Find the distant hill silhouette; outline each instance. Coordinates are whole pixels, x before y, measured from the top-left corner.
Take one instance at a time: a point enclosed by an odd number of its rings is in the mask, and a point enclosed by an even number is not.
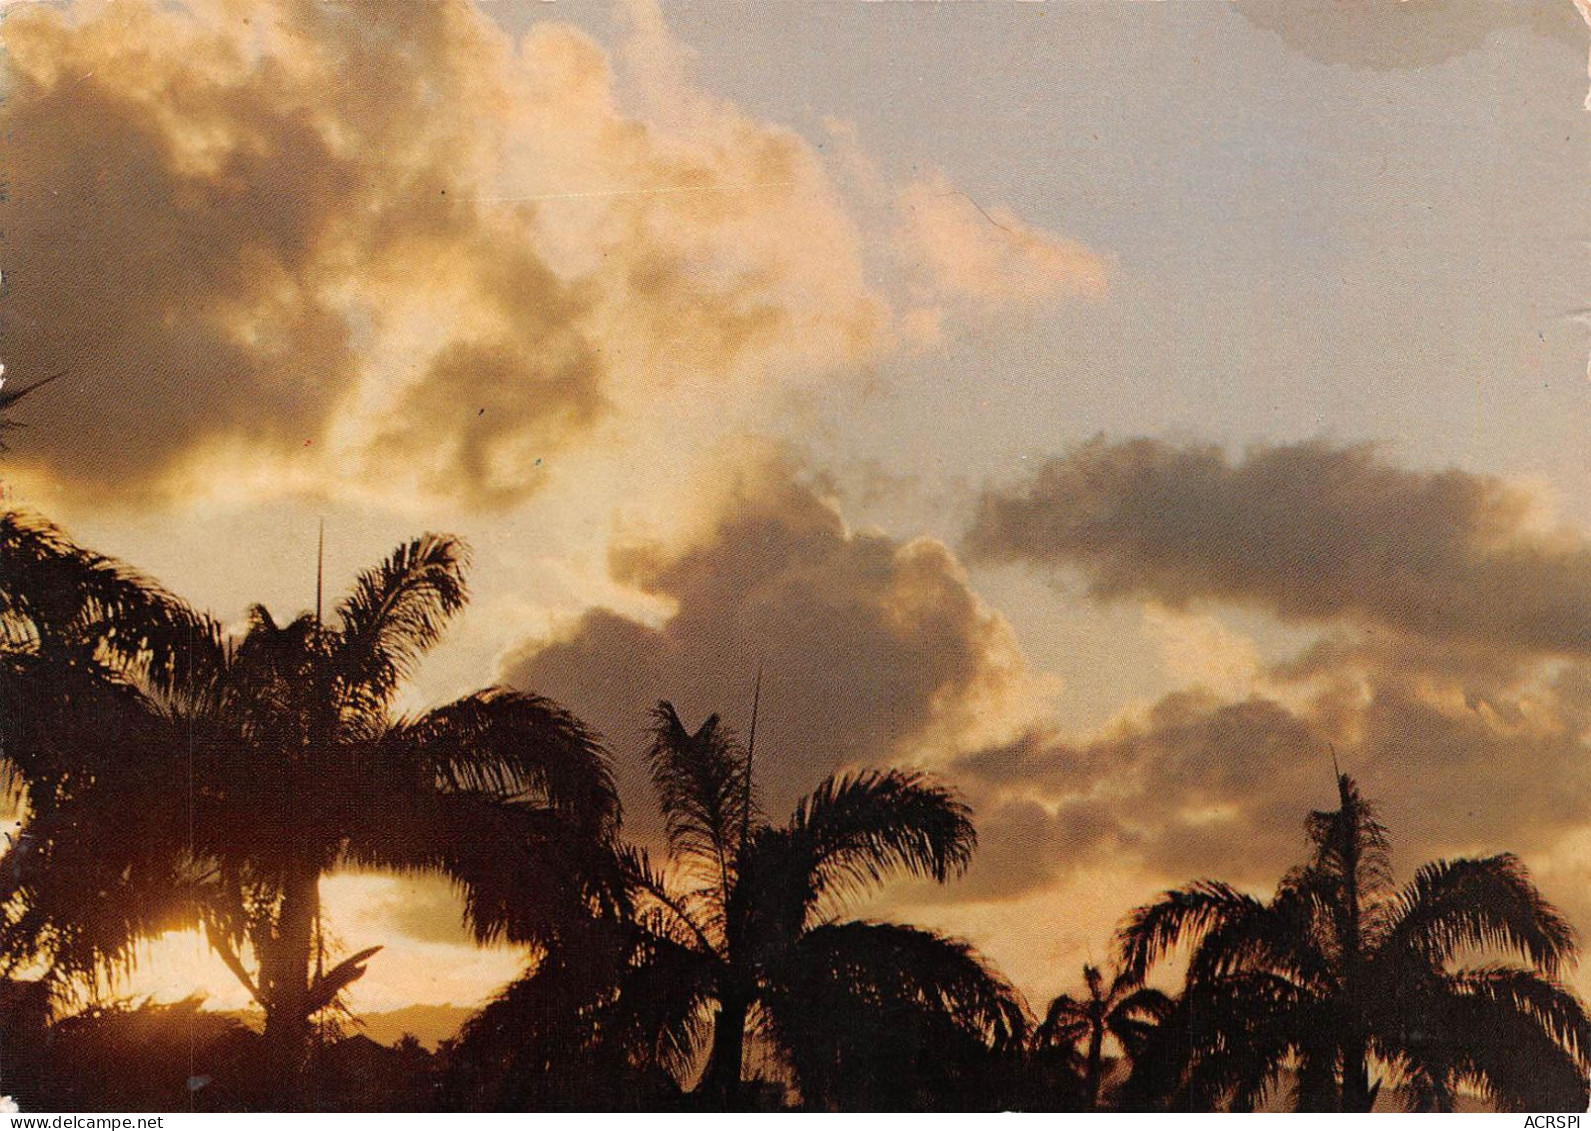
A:
[[[456,1036],[463,1023],[476,1010],[452,1005],[432,1005],[418,1004],[391,1011],[361,1014],[358,1018],[362,1025],[359,1031],[379,1044],[394,1045],[405,1033],[413,1035],[426,1049],[434,1052],[441,1041]]]
[[[434,1052],[442,1041],[456,1036],[463,1023],[475,1010],[450,1004],[417,1004],[390,1011],[356,1014],[357,1024],[353,1031],[362,1034],[379,1045],[393,1046],[405,1034],[413,1035],[428,1051]],[[263,1029],[263,1015],[257,1010],[217,1011],[240,1021],[256,1031]]]

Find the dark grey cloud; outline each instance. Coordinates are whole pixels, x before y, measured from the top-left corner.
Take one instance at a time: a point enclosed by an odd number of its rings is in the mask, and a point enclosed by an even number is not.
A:
[[[401,473],[417,451],[438,453],[441,457],[423,484],[436,495],[464,494],[483,506],[505,506],[521,499],[542,481],[540,463],[590,427],[608,408],[602,388],[602,368],[593,352],[569,328],[552,323],[545,307],[533,320],[542,324],[534,340],[558,345],[544,350],[522,339],[450,343],[431,360],[423,380],[403,393],[382,425],[370,452],[374,466]]]
[[[988,792],[974,776],[958,772],[952,779],[973,795],[975,820],[979,833],[979,849],[965,878],[955,884],[937,888],[924,884],[912,888],[913,897],[923,902],[993,901],[1014,899],[1051,888],[1100,860],[1106,852],[1119,852],[1131,839],[1111,805],[1091,799],[1071,797],[1041,802],[1028,797],[978,801]]]
[[[1570,4],[1507,0],[1302,0],[1235,0],[1233,7],[1256,26],[1276,34],[1288,47],[1321,62],[1375,70],[1400,70],[1436,65],[1480,48],[1494,33],[1516,27],[1578,46],[1578,22]]]
[[[656,628],[605,609],[592,610],[558,640],[527,642],[505,666],[505,679],[561,700],[603,730],[621,751],[629,812],[650,807],[636,753],[649,704],[668,697],[692,723],[715,710],[745,730],[757,668],[765,670],[757,737],[758,774],[766,803],[776,817],[822,776],[840,766],[913,759],[914,744],[928,733],[955,727],[985,699],[998,697],[1014,674],[1015,653],[1006,623],[981,605],[949,549],[928,539],[902,543],[882,534],[849,530],[816,483],[778,462],[747,476],[700,537],[683,547],[639,546],[613,554],[615,578],[676,605],[675,613]]]
[[[1344,651],[1310,671],[1306,682],[1232,703],[1201,692],[1176,692],[1101,738],[1074,742],[1037,729],[1011,743],[961,756],[954,770],[991,821],[985,828],[985,851],[1014,864],[1025,885],[991,873],[980,885],[991,899],[1012,895],[1103,861],[1132,864],[1170,882],[1199,876],[1267,883],[1304,851],[1304,813],[1333,802],[1333,754],[1381,807],[1403,869],[1442,855],[1500,851],[1549,854],[1564,836],[1591,825],[1591,765],[1583,755],[1591,727],[1591,668],[1530,661],[1505,670],[1445,663],[1427,667],[1406,650],[1374,644]]]
[[[1094,741],[1074,742],[1038,729],[1005,746],[966,754],[954,765],[982,809],[997,815],[1023,804],[1029,805],[1027,829],[997,819],[983,839],[995,855],[1026,860],[1024,872],[1035,875],[1059,875],[1109,859],[1134,862],[1162,874],[1186,868],[1237,878],[1274,866],[1274,852],[1297,841],[1303,812],[1331,779],[1323,742],[1310,724],[1267,698],[1225,704],[1206,694],[1180,692],[1164,698],[1144,718]],[[1010,836],[1014,843],[1002,850],[997,842]]]
[[[1023,485],[986,492],[967,540],[970,555],[985,562],[1020,561],[1081,576],[1098,599],[1245,605],[1327,630],[1297,654],[1268,666],[1251,697],[1233,701],[1202,690],[1178,691],[1085,740],[1041,728],[957,759],[955,771],[989,821],[985,849],[1022,879],[989,874],[981,882],[990,899],[1051,885],[1074,869],[1122,862],[1171,882],[1202,875],[1266,884],[1304,851],[1302,816],[1333,801],[1333,753],[1380,804],[1405,868],[1435,856],[1507,850],[1551,858],[1566,838],[1591,827],[1591,662],[1591,545],[1576,531],[1547,529],[1531,496],[1500,480],[1459,471],[1419,472],[1390,466],[1371,448],[1312,443],[1256,446],[1236,460],[1219,448],[1142,439],[1114,444],[1096,439],[1044,464]]]
[[[1149,438],[1116,443],[1095,440],[1047,462],[1024,485],[985,493],[967,540],[969,555],[984,562],[1022,561],[1081,572],[1098,598],[1154,599],[1179,608],[1199,599],[1252,606],[1293,622],[1352,621],[1443,644],[1524,654],[1591,655],[1591,544],[1578,534],[1538,529],[1533,498],[1499,479],[1459,471],[1421,472],[1392,467],[1367,446],[1337,447],[1317,442],[1253,447],[1236,461],[1216,446],[1177,446]]]

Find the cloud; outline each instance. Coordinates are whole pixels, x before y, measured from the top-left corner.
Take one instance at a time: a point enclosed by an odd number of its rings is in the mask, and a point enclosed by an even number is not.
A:
[[[1333,807],[1333,755],[1380,805],[1403,871],[1438,856],[1517,850],[1549,876],[1566,874],[1562,847],[1591,835],[1591,659],[1585,646],[1591,600],[1591,558],[1583,535],[1545,524],[1538,500],[1514,484],[1458,471],[1418,472],[1390,466],[1371,449],[1314,443],[1255,447],[1235,461],[1218,448],[1140,441],[1085,444],[1043,466],[1018,488],[987,492],[967,540],[973,558],[1078,571],[1097,600],[1141,600],[1148,630],[1186,686],[1086,737],[1043,726],[956,758],[953,770],[986,819],[983,851],[1000,867],[968,877],[974,897],[1005,902],[1065,888],[1096,869],[1163,885],[1208,875],[1263,889],[1306,850],[1301,821],[1308,809]],[[1298,653],[1264,662],[1257,645],[1189,606],[1197,602],[1247,605],[1320,630]]]
[[[1591,676],[1586,665],[1535,660],[1467,669],[1452,657],[1388,647],[1373,640],[1338,641],[1327,659],[1238,700],[1203,692],[1176,692],[1089,738],[1041,727],[958,759],[950,773],[975,804],[980,850],[965,881],[945,888],[918,884],[878,911],[987,940],[986,947],[1029,993],[1067,990],[1081,961],[1109,962],[1111,937],[1127,911],[1168,887],[1202,877],[1220,878],[1257,894],[1269,892],[1287,869],[1306,858],[1305,813],[1335,807],[1331,750],[1364,787],[1391,832],[1395,878],[1405,879],[1427,859],[1510,851],[1522,854],[1546,896],[1580,924],[1591,914],[1585,891],[1587,845],[1591,843],[1591,767],[1584,755],[1591,730]]]
[[[1006,622],[980,602],[951,551],[933,539],[900,540],[847,527],[823,486],[785,458],[773,458],[745,471],[700,531],[676,546],[645,542],[616,549],[610,563],[615,577],[670,609],[656,624],[602,609],[591,609],[557,639],[527,641],[504,665],[504,679],[563,701],[606,733],[620,752],[631,819],[651,808],[636,752],[648,705],[667,697],[693,722],[716,710],[745,729],[758,666],[764,671],[757,737],[758,776],[771,814],[781,819],[793,801],[829,772],[844,765],[931,761],[967,731],[997,719],[1022,684],[1023,666]]]
[[[541,485],[544,461],[626,411],[642,418],[687,389],[722,405],[765,385],[863,363],[885,338],[886,308],[864,282],[858,238],[815,153],[797,135],[701,99],[694,117],[667,127],[625,116],[603,51],[565,24],[539,24],[517,45],[470,3],[347,5],[281,0],[265,5],[199,0],[182,7],[130,0],[113,5],[31,6],[6,14],[8,93],[0,118],[8,143],[6,365],[17,376],[70,371],[38,404],[14,467],[45,473],[77,495],[109,500],[201,489],[220,467],[234,483],[260,465],[267,489],[426,491],[485,505],[511,502]]]
[[[1253,24],[1277,35],[1288,47],[1320,62],[1377,70],[1411,69],[1441,63],[1480,48],[1494,33],[1511,28],[1527,28],[1539,35],[1572,41],[1573,19],[1565,18],[1566,4],[1478,4],[1455,0],[1401,0],[1395,3],[1342,3],[1335,0],[1237,0],[1232,6]]]
[[[883,357],[939,334],[944,303],[972,301],[984,314],[1053,294],[1095,293],[1103,276],[1093,254],[992,204],[985,211],[938,180],[883,194],[872,211],[843,194],[844,171],[800,136],[696,89],[655,5],[630,6],[627,39],[613,57],[571,25],[544,19],[516,42],[469,0],[363,5],[297,0],[34,4],[6,14],[7,98],[0,110],[7,146],[5,365],[22,381],[64,369],[70,376],[30,402],[28,441],[11,456],[11,474],[98,504],[221,494],[255,501],[293,494],[402,505],[441,500],[503,508],[545,488],[555,456],[656,446],[663,434],[716,437],[780,426],[807,390],[866,373]],[[906,249],[911,283],[878,268]]]
[[[337,929],[345,936],[344,945],[360,946],[365,939],[380,939],[384,933],[394,933],[422,942],[463,947],[473,944],[473,935],[464,924],[462,900],[446,881],[433,877],[390,876],[368,873],[341,873],[324,882],[329,899],[337,906]]]
[[[1253,688],[1260,673],[1260,658],[1255,641],[1231,629],[1210,613],[1193,614],[1173,611],[1150,603],[1142,611],[1142,622],[1145,635],[1158,646],[1169,675],[1182,684],[1201,687],[1231,697],[1241,697]]]
[[[1583,754],[1591,723],[1591,680],[1585,668],[1527,664],[1505,675],[1440,673],[1369,646],[1314,677],[1305,696],[1287,687],[1234,702],[1196,691],[1168,695],[1140,718],[1124,720],[1105,736],[1074,742],[1043,731],[959,759],[955,768],[989,807],[1022,804],[1061,814],[1086,802],[1093,817],[1084,834],[1058,835],[1056,816],[1025,839],[1028,873],[1045,878],[1103,862],[1130,865],[1170,882],[1207,875],[1243,883],[1266,883],[1303,852],[1302,818],[1310,808],[1332,808],[1332,752],[1380,806],[1404,869],[1436,856],[1509,850],[1549,858],[1564,837],[1591,828],[1591,774]]]
[[[1254,447],[1234,462],[1217,446],[1178,446],[1142,439],[1113,444],[1096,439],[1044,464],[1023,486],[986,492],[967,540],[971,557],[986,562],[1019,561],[1082,571],[1095,597],[1153,599],[1178,610],[1197,600],[1249,605],[1294,622],[1352,621],[1458,647],[1497,649],[1528,655],[1591,656],[1591,545],[1578,533],[1544,529],[1539,502],[1526,491],[1497,479],[1453,470],[1432,473],[1393,468],[1368,447],[1334,447],[1319,442]]]
[[[1008,899],[1073,872],[1109,862],[1168,876],[1185,869],[1239,880],[1272,866],[1294,841],[1314,785],[1329,785],[1329,763],[1321,762],[1325,749],[1308,724],[1276,702],[1260,697],[1229,703],[1205,692],[1178,692],[1159,701],[1142,720],[1122,721],[1111,734],[1089,741],[1072,742],[1051,731],[1036,728],[1015,741],[962,756],[954,767],[979,805],[995,817],[985,828],[985,851],[994,859],[1021,859],[1029,884],[1012,884],[1010,877],[975,864],[972,894]],[[1010,814],[1026,811],[1026,826],[1011,824]]]
[[[923,291],[943,301],[965,301],[986,309],[1024,305],[1055,297],[1103,295],[1107,285],[1107,266],[1101,257],[1078,242],[1027,224],[1006,206],[985,207],[940,176],[912,183],[900,191],[896,203],[898,212],[897,251]]]

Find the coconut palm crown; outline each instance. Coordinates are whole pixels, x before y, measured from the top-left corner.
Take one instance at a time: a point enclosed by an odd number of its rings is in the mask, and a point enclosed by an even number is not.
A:
[[[1142,985],[1136,977],[1122,971],[1106,982],[1102,969],[1089,963],[1083,967],[1087,998],[1063,994],[1053,998],[1031,1039],[1037,1051],[1056,1050],[1081,1056],[1085,1104],[1088,1111],[1099,1108],[1104,1071],[1104,1054],[1106,1037],[1113,1037],[1128,1057],[1136,1057],[1159,1024],[1170,1014],[1174,1004],[1163,991]]]
[[[1252,1107],[1289,1072],[1295,1081],[1293,1101],[1300,1110],[1368,1111],[1389,1081],[1409,1108],[1450,1111],[1461,1089],[1473,1089],[1504,1109],[1583,1110],[1587,1102],[1591,1024],[1577,998],[1557,980],[1576,957],[1575,935],[1565,918],[1543,898],[1519,860],[1509,854],[1429,862],[1401,889],[1392,882],[1386,833],[1350,776],[1338,775],[1339,809],[1311,814],[1307,826],[1313,859],[1287,873],[1271,900],[1258,899],[1208,879],[1169,892],[1131,914],[1120,935],[1125,970],[1138,979],[1179,944],[1190,947],[1185,990],[1177,1012],[1177,1062],[1169,1077],[1176,1104],[1193,1109]]]
[[[535,974],[504,996],[497,1010],[519,1014],[519,1032],[540,1032],[539,1056],[578,1046],[586,1063],[619,1040],[630,1065],[663,1064],[708,1107],[735,1108],[756,1102],[747,1066],[759,1058],[795,1086],[804,1107],[821,1108],[944,1106],[974,1101],[965,1089],[994,1049],[1023,1039],[1027,1014],[1018,996],[965,944],[912,926],[838,918],[845,900],[900,874],[944,881],[965,870],[976,843],[969,812],[950,790],[919,773],[900,770],[847,772],[824,779],[780,826],[763,816],[751,778],[752,757],[715,715],[691,733],[668,702],[654,709],[647,757],[665,823],[668,862],[660,868],[639,848],[624,853],[632,929],[618,950],[620,970],[607,992],[585,999],[583,1037],[571,1036],[567,1026],[527,1024],[529,1002],[555,1000],[574,969],[566,956],[552,955]],[[540,1014],[568,1018],[572,1011],[542,1009]]]
[[[605,897],[600,860],[610,856],[617,806],[606,756],[596,736],[565,710],[534,695],[493,687],[419,714],[398,716],[392,705],[404,680],[466,602],[466,551],[457,539],[430,534],[407,543],[358,579],[327,620],[311,612],[280,624],[262,605],[251,609],[246,630],[236,637],[120,563],[79,549],[43,521],[10,514],[0,527],[0,703],[6,779],[24,816],[19,852],[8,853],[0,883],[0,959],[44,962],[59,981],[89,981],[130,968],[141,940],[175,927],[202,927],[210,944],[266,1013],[267,1044],[281,1073],[301,1065],[313,1019],[359,976],[378,947],[367,947],[326,968],[332,944],[321,929],[320,878],[337,868],[448,876],[464,896],[464,915],[478,939],[546,940]]]

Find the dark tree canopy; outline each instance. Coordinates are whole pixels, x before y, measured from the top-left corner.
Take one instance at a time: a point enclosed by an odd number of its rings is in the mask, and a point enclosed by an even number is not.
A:
[[[1390,874],[1387,834],[1350,776],[1338,777],[1339,809],[1311,814],[1307,823],[1313,858],[1286,874],[1271,900],[1258,899],[1208,879],[1171,891],[1133,913],[1120,935],[1125,968],[1139,978],[1176,946],[1191,947],[1185,988],[1175,1013],[1160,1030],[1139,1082],[1139,1096],[1154,1094],[1185,1109],[1250,1108],[1284,1080],[1292,1081],[1293,1103],[1301,1110],[1369,1111],[1385,1085],[1415,1110],[1451,1110],[1461,1089],[1473,1089],[1502,1110],[1584,1110],[1591,1067],[1591,1025],[1579,1000],[1558,979],[1577,955],[1575,934],[1564,917],[1541,896],[1518,859],[1508,854],[1427,863],[1401,888]]]

